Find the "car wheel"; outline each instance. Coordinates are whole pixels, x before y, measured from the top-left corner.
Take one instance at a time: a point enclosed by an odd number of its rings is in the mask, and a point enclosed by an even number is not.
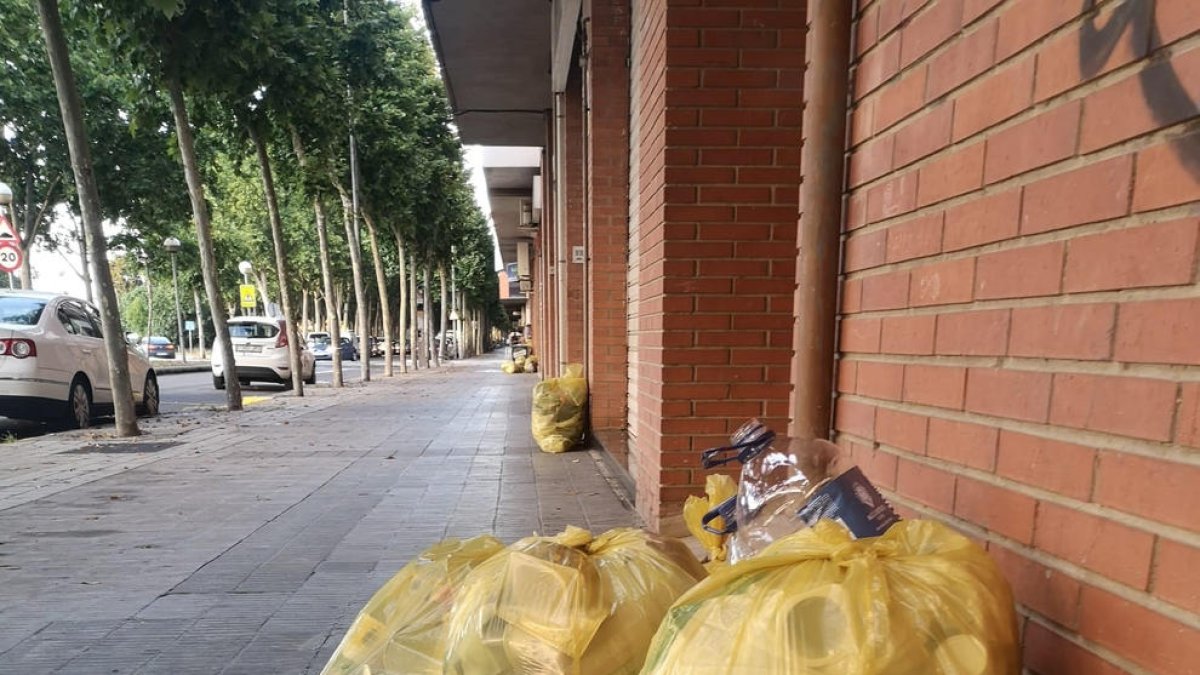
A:
[[[314,363],[311,373],[308,378],[304,380],[305,384],[311,385],[315,385],[317,382],[317,378],[316,369]]]
[[[67,402],[67,421],[70,428],[81,429],[89,427],[91,423],[92,413],[92,407],[91,394],[85,378],[81,376],[73,380]]]
[[[156,376],[152,373],[148,373],[144,384],[142,410],[143,414],[148,417],[154,417],[159,414],[160,404],[160,391],[157,382]]]
[[[212,377],[213,381],[213,385],[216,390],[224,390],[226,387],[225,380],[223,376],[219,376],[214,374]]]

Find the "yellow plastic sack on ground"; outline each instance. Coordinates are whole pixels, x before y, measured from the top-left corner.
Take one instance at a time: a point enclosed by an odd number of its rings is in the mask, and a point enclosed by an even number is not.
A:
[[[727,536],[712,533],[704,529],[702,519],[706,513],[737,493],[737,484],[730,476],[723,474],[711,474],[706,477],[706,493],[705,497],[689,496],[682,507],[685,523],[689,531],[699,542],[708,553],[708,562],[717,562],[726,560],[725,541]],[[719,530],[724,527],[724,519],[719,517],[709,524],[715,529]]]
[[[639,672],[652,636],[672,602],[706,573],[683,543],[628,528],[614,529],[594,539],[585,529],[569,528],[556,537],[530,537],[519,541],[476,568],[461,584],[448,624],[445,672],[460,675],[623,675]]]
[[[587,400],[587,383],[583,375],[583,367],[579,364],[569,364],[563,376],[544,380],[535,386],[533,394],[531,431],[540,448],[546,452],[557,453],[566,451],[582,440],[584,428],[584,413]]]
[[[516,371],[516,364],[512,361],[504,361],[501,365],[501,370],[508,374],[514,374]]]
[[[1016,675],[1021,670],[1011,590],[987,554],[968,539],[933,521],[909,520],[894,525],[881,537],[854,541],[842,526],[829,520],[776,541],[757,556],[716,571],[675,602],[655,636],[642,674],[733,675]]]
[[[498,539],[484,535],[464,541],[452,539],[441,542],[426,550],[403,568],[375,593],[358,615],[323,671],[321,675],[393,675],[426,673],[431,675],[442,673],[447,619],[457,587],[474,567],[503,550],[504,546]]]

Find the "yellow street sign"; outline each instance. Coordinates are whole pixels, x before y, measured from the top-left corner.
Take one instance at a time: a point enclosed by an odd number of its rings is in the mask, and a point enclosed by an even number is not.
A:
[[[252,309],[256,307],[256,291],[255,286],[248,284],[242,284],[240,287],[240,307],[248,309]]]

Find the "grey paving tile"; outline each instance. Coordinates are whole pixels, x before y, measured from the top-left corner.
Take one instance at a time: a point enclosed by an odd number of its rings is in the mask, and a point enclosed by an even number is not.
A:
[[[469,537],[489,532],[508,542],[537,532],[554,533],[570,524],[600,529],[636,523],[635,513],[614,493],[588,452],[546,455],[537,450],[528,431],[530,379],[505,376],[489,364],[465,363],[439,371],[399,377],[340,392],[316,388],[310,397],[231,415],[210,416],[178,438],[180,445],[145,459],[61,455],[75,437],[46,438],[18,446],[25,457],[0,456],[0,532],[6,566],[0,569],[0,673],[317,673],[366,599],[420,550],[447,536]]]

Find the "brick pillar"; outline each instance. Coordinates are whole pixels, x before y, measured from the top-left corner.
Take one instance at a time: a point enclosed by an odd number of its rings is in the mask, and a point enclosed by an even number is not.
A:
[[[544,193],[543,216],[540,229],[544,276],[543,312],[544,327],[544,357],[539,362],[539,367],[547,377],[557,376],[559,370],[558,339],[559,332],[557,307],[558,285],[556,240],[557,224],[559,215],[555,195],[559,179],[556,174],[557,160],[557,152],[554,115],[550,115],[547,120],[546,176]]]
[[[574,247],[584,247],[584,222],[586,209],[584,183],[585,168],[584,111],[582,74],[576,68],[569,78],[565,96],[565,133],[562,150],[565,155],[565,169],[560,189],[564,190],[565,212],[561,215],[564,228],[560,230],[565,239],[564,258],[560,262],[565,279],[559,283],[565,297],[565,304],[560,304],[566,314],[558,321],[565,333],[562,343],[565,352],[559,356],[561,364],[583,363],[585,359],[585,274],[586,266],[584,262],[575,262],[573,255]]]
[[[642,2],[634,22],[640,52],[634,86],[639,87],[639,217],[637,242],[640,268],[638,298],[639,355],[637,444],[629,450],[636,469],[638,508],[652,528],[677,532],[682,526],[678,513],[685,496],[702,492],[705,473],[697,467],[700,449],[721,443],[748,417],[758,417],[782,431],[787,424],[798,197],[805,11],[802,0],[758,1],[753,8],[730,7],[727,0],[671,0],[665,3]]]
[[[587,120],[587,243],[589,258],[587,279],[588,329],[588,372],[590,380],[590,430],[604,448],[624,463],[626,452],[625,416],[627,392],[626,267],[628,258],[629,84],[628,64],[630,31],[629,0],[589,0],[587,29],[588,59],[587,86],[589,105]]]

